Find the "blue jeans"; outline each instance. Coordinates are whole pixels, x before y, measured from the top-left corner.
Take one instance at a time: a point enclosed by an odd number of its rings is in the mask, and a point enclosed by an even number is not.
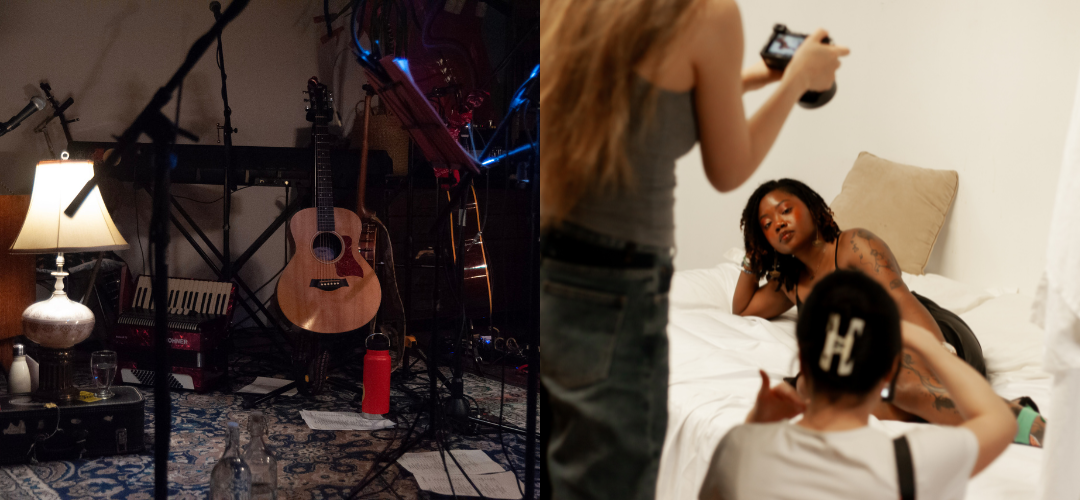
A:
[[[550,435],[545,465],[551,482],[551,499],[654,499],[659,461],[667,424],[668,347],[666,332],[668,316],[668,290],[672,271],[670,255],[662,255],[653,268],[615,268],[580,265],[546,258],[541,263],[540,335],[542,381],[549,394],[552,428],[542,430]]]

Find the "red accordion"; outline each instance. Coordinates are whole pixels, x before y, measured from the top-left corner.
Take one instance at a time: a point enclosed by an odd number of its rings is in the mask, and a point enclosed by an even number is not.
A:
[[[203,393],[227,373],[227,354],[224,343],[228,335],[234,305],[235,287],[234,283],[178,278],[168,278],[168,332],[162,337],[170,344],[171,352],[170,387],[188,389]],[[126,275],[122,280],[120,312],[112,337],[112,343],[118,354],[117,377],[120,382],[152,385],[154,381],[153,344],[156,306],[151,299],[151,277],[144,275],[139,277],[134,288],[129,287]]]

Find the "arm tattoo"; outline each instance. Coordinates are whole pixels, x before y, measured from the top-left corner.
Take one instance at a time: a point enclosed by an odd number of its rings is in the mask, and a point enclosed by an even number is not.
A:
[[[892,271],[897,275],[901,274],[900,268],[892,253],[887,251],[887,245],[869,231],[863,229],[859,229],[856,234],[866,240],[870,249],[875,274],[879,274],[882,267]],[[874,240],[880,241],[880,246],[885,248],[880,251],[872,246]],[[853,247],[856,252],[859,250],[853,239]],[[862,254],[860,253],[860,260],[862,260]]]
[[[863,260],[863,256],[855,238],[853,237],[851,238],[852,248],[853,254],[858,256],[860,262],[864,261]]]
[[[880,273],[881,263],[880,261],[882,256],[876,249],[871,248],[871,255],[874,257],[873,262],[875,275]]]
[[[948,396],[948,392],[940,382],[932,374],[928,375],[922,373],[915,367],[913,358],[910,353],[904,352],[903,356],[902,369],[908,369],[918,377],[922,385],[930,395],[934,398],[933,407],[940,412],[946,410],[957,411],[953,400]]]
[[[890,290],[894,290],[904,285],[903,281],[898,278],[891,281],[889,287]]]

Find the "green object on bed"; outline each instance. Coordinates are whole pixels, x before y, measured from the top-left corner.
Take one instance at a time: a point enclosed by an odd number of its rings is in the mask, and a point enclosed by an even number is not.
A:
[[[1017,423],[1018,427],[1017,432],[1013,442],[1019,444],[1030,445],[1030,432],[1035,419],[1039,417],[1039,413],[1034,410],[1030,407],[1024,406],[1017,417]]]

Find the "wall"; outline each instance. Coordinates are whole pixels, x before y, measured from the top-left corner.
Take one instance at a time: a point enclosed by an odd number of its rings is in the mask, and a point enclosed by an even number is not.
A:
[[[1014,287],[1031,294],[1044,266],[1050,213],[1080,61],[1080,3],[1066,0],[1023,2],[995,0],[916,1],[820,1],[774,0],[740,2],[746,39],[745,64],[755,60],[776,21],[795,31],[807,33],[820,26],[827,28],[835,41],[853,49],[838,74],[838,94],[830,104],[816,110],[794,109],[775,146],[756,173],[740,188],[724,195],[713,191],[705,180],[697,149],[679,161],[676,212],[678,268],[687,269],[716,265],[725,250],[742,244],[737,221],[747,198],[757,185],[772,178],[793,177],[804,181],[831,202],[860,150],[906,164],[959,171],[960,189],[926,270],[976,285]],[[771,88],[746,95],[747,113],[762,105]]]
[[[76,100],[66,115],[80,120],[70,126],[74,140],[107,141],[122,132],[179,67],[192,43],[215,22],[207,1],[184,2],[15,0],[0,3],[0,121],[18,112],[32,95],[42,95],[37,83],[47,79],[60,101],[70,96]],[[323,12],[321,0],[298,1],[253,1],[222,34],[225,60],[236,145],[257,146],[306,146],[311,125],[306,121],[302,91],[313,74],[331,86],[342,121],[339,125],[345,132],[352,128],[354,106],[361,97],[362,74],[347,47],[347,33],[325,45],[318,40],[325,30],[312,19]],[[198,135],[202,144],[217,144],[217,124],[223,121],[219,73],[214,61],[215,42],[184,81],[180,126]],[[35,162],[50,156],[44,137],[32,130],[46,118],[42,111],[0,140],[0,192],[30,193]],[[103,190],[117,223],[132,248],[119,254],[138,272],[148,271],[141,254],[150,251],[146,244],[151,201],[144,191],[134,194],[129,184],[108,183]],[[233,197],[231,239],[234,257],[239,255],[280,211],[285,192],[278,188],[256,187],[237,192]],[[174,193],[189,198],[180,200],[220,249],[221,237],[220,187],[174,185]],[[280,228],[240,274],[254,288],[269,280],[284,263],[284,232]],[[174,229],[170,249],[170,275],[211,280],[213,273]],[[64,145],[61,128],[55,123],[48,130],[56,145]],[[176,116],[175,100],[162,109],[168,117]],[[268,286],[259,296],[267,298],[274,287]]]

